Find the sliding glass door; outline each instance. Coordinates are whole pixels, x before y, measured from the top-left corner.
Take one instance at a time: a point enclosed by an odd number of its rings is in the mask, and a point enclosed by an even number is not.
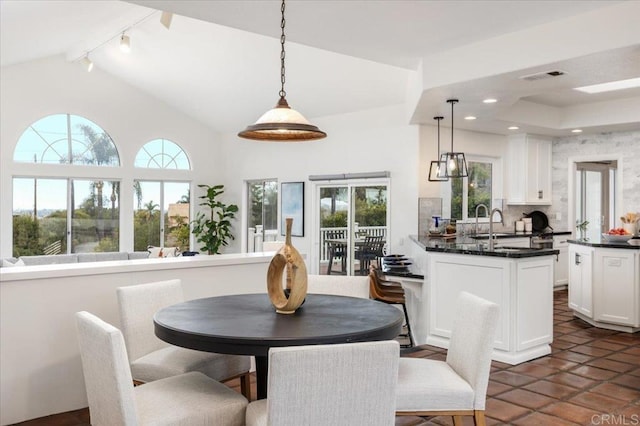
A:
[[[318,184],[316,192],[318,210],[315,231],[318,243],[318,274],[360,275],[367,275],[369,266],[378,266],[388,237],[388,180],[372,180],[366,181]]]

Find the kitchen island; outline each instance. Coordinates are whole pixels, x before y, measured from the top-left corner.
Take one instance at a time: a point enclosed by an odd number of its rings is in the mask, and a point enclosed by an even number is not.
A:
[[[569,240],[569,305],[575,316],[597,327],[627,332],[636,332],[640,330],[640,239],[635,239],[628,242],[610,242],[600,238],[593,240]]]
[[[457,238],[452,240],[412,236],[412,256],[416,265],[414,273],[421,273],[424,277],[420,294],[413,289],[408,292],[408,304],[414,312],[412,319],[416,342],[447,348],[456,309],[455,303],[460,292],[466,291],[498,304],[500,308],[500,317],[495,339],[492,359],[511,364],[518,364],[550,353],[553,336],[553,279],[555,258],[559,250],[504,247],[499,247],[489,250],[482,244],[470,239]]]

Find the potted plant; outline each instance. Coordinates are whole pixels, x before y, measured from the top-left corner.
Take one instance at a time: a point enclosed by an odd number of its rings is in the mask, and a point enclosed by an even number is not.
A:
[[[200,211],[196,214],[196,218],[192,221],[193,227],[193,233],[196,237],[196,241],[203,244],[199,249],[205,251],[209,254],[218,254],[221,247],[228,245],[228,239],[235,239],[231,231],[231,220],[235,219],[235,214],[238,210],[238,206],[234,204],[226,205],[217,199],[220,195],[224,193],[224,185],[219,185],[211,186],[202,184],[197,187],[206,189],[206,194],[198,197],[202,200],[198,205],[209,208],[207,213]]]

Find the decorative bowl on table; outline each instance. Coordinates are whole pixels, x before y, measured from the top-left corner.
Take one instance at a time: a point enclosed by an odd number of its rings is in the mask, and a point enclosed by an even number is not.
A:
[[[606,241],[611,242],[626,242],[631,239],[634,236],[630,234],[623,235],[619,235],[613,234],[603,233],[602,236]]]

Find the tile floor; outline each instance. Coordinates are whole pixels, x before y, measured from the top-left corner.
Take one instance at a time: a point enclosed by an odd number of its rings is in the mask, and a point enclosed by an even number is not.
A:
[[[597,426],[616,425],[640,425],[640,333],[629,334],[595,328],[580,320],[574,319],[567,306],[567,291],[554,292],[554,338],[551,355],[514,366],[493,361],[488,390],[486,411],[487,425],[593,425]],[[84,409],[19,423],[26,426],[84,426],[89,424],[88,410]],[[452,424],[450,417],[419,418],[415,417],[397,417],[396,426],[446,425]],[[445,350],[426,345],[403,351],[403,356],[438,359],[445,359]],[[228,384],[239,391],[239,381]],[[474,423],[465,418],[465,425]]]

